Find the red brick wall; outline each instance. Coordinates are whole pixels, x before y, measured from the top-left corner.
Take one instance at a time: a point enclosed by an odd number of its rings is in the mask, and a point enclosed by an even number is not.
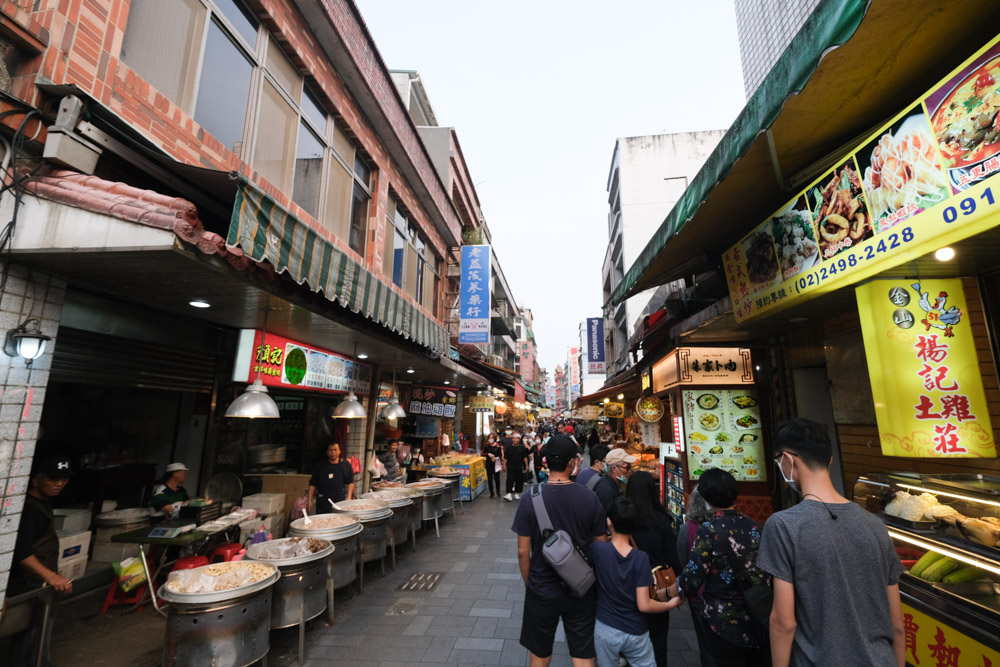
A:
[[[388,187],[396,191],[433,248],[444,259],[448,249],[423,206],[365,118],[345,84],[326,57],[308,25],[290,0],[260,0],[250,1],[258,17],[317,92],[321,92],[322,101],[374,164],[373,204],[370,209],[366,252],[363,258],[352,251],[345,240],[333,237],[321,224],[199,126],[191,117],[147,83],[119,59],[131,0],[38,0],[38,11],[28,12],[11,0],[0,0],[0,9],[49,46],[40,56],[23,64],[15,79],[15,95],[37,106],[41,94],[34,85],[36,74],[58,84],[76,84],[176,159],[189,164],[242,173],[299,218],[376,274],[381,274]],[[449,226],[460,227],[457,216],[415,132],[354,5],[350,0],[322,0],[322,5],[356,61],[376,99],[390,120],[432,199]]]

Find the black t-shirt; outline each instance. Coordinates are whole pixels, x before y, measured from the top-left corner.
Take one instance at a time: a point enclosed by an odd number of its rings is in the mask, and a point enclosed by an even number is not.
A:
[[[586,551],[593,539],[606,533],[607,528],[605,515],[596,496],[589,490],[577,484],[552,484],[546,483],[541,485],[546,511],[555,530],[566,530],[576,546]],[[544,559],[541,552],[541,532],[538,526],[530,493],[524,493],[517,508],[512,528],[517,535],[531,537],[531,553],[528,586],[534,593],[542,597],[561,597],[567,594],[566,589],[559,576]]]
[[[603,476],[599,482],[593,487],[593,492],[600,501],[602,507],[606,513],[615,499],[622,495],[621,491],[617,483],[609,477]]]
[[[529,452],[523,445],[515,446],[513,444],[504,447],[504,453],[507,463],[507,470],[524,469],[524,464]]]
[[[12,594],[23,592],[37,583],[30,579],[20,563],[34,554],[41,564],[53,572],[57,571],[59,550],[57,537],[54,526],[53,509],[49,501],[36,498],[28,493],[22,512],[14,549],[9,588]]]
[[[512,445],[513,441],[513,437],[504,436],[499,439],[499,443],[501,447],[505,449],[511,445]]]
[[[487,454],[492,454],[497,459],[502,458],[502,452],[500,446],[495,442],[493,443],[487,443],[483,446],[482,455],[487,458],[487,464],[491,466],[495,465],[495,461],[488,458]]]
[[[330,499],[337,503],[346,500],[347,486],[354,482],[354,474],[351,465],[345,460],[341,459],[338,463],[331,463],[327,460],[323,460],[316,465],[309,484],[317,488],[317,494],[325,499]],[[316,513],[325,513],[332,512],[332,508],[324,499],[325,507],[317,502]]]

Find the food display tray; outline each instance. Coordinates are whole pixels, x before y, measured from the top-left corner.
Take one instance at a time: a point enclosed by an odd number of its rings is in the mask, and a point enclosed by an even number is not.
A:
[[[990,581],[981,582],[967,582],[951,584],[941,583],[935,583],[932,588],[950,597],[995,615],[1000,613],[1000,584]]]
[[[333,553],[334,547],[328,540],[320,538],[308,538],[311,539],[318,539],[327,542],[327,546],[319,551],[304,556],[282,559],[257,558],[255,554],[260,551],[261,545],[269,543],[264,542],[248,547],[245,560],[269,564],[279,567],[286,567],[310,562],[323,559]]]
[[[920,521],[909,520],[883,513],[879,515],[885,523],[895,526],[917,531],[926,532],[934,530],[938,523],[932,520]]]
[[[1000,477],[981,474],[950,474],[946,475],[924,476],[924,480],[935,484],[991,495],[1000,495]]]

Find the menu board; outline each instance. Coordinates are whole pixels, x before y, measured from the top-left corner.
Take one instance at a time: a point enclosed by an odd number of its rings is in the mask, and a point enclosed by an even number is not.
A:
[[[733,474],[737,481],[751,482],[766,481],[767,477],[765,464],[759,400],[756,391],[751,389],[736,389],[726,390],[712,389],[682,391],[682,398],[687,447],[688,468],[689,478],[696,481],[706,469],[721,468]]]

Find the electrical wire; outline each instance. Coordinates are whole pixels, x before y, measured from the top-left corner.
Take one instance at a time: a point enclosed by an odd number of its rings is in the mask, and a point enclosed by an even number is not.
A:
[[[2,170],[3,184],[0,188],[0,198],[9,191],[14,191],[14,200],[11,218],[0,231],[0,256],[5,257],[0,275],[0,296],[4,295],[10,269],[12,253],[12,243],[22,199],[27,190],[27,183],[44,164],[44,159],[23,175],[19,175],[17,162],[28,157],[23,155],[24,145],[28,123],[33,117],[42,115],[35,109],[13,109],[0,113],[0,121],[15,114],[24,116],[10,142],[9,158]]]

